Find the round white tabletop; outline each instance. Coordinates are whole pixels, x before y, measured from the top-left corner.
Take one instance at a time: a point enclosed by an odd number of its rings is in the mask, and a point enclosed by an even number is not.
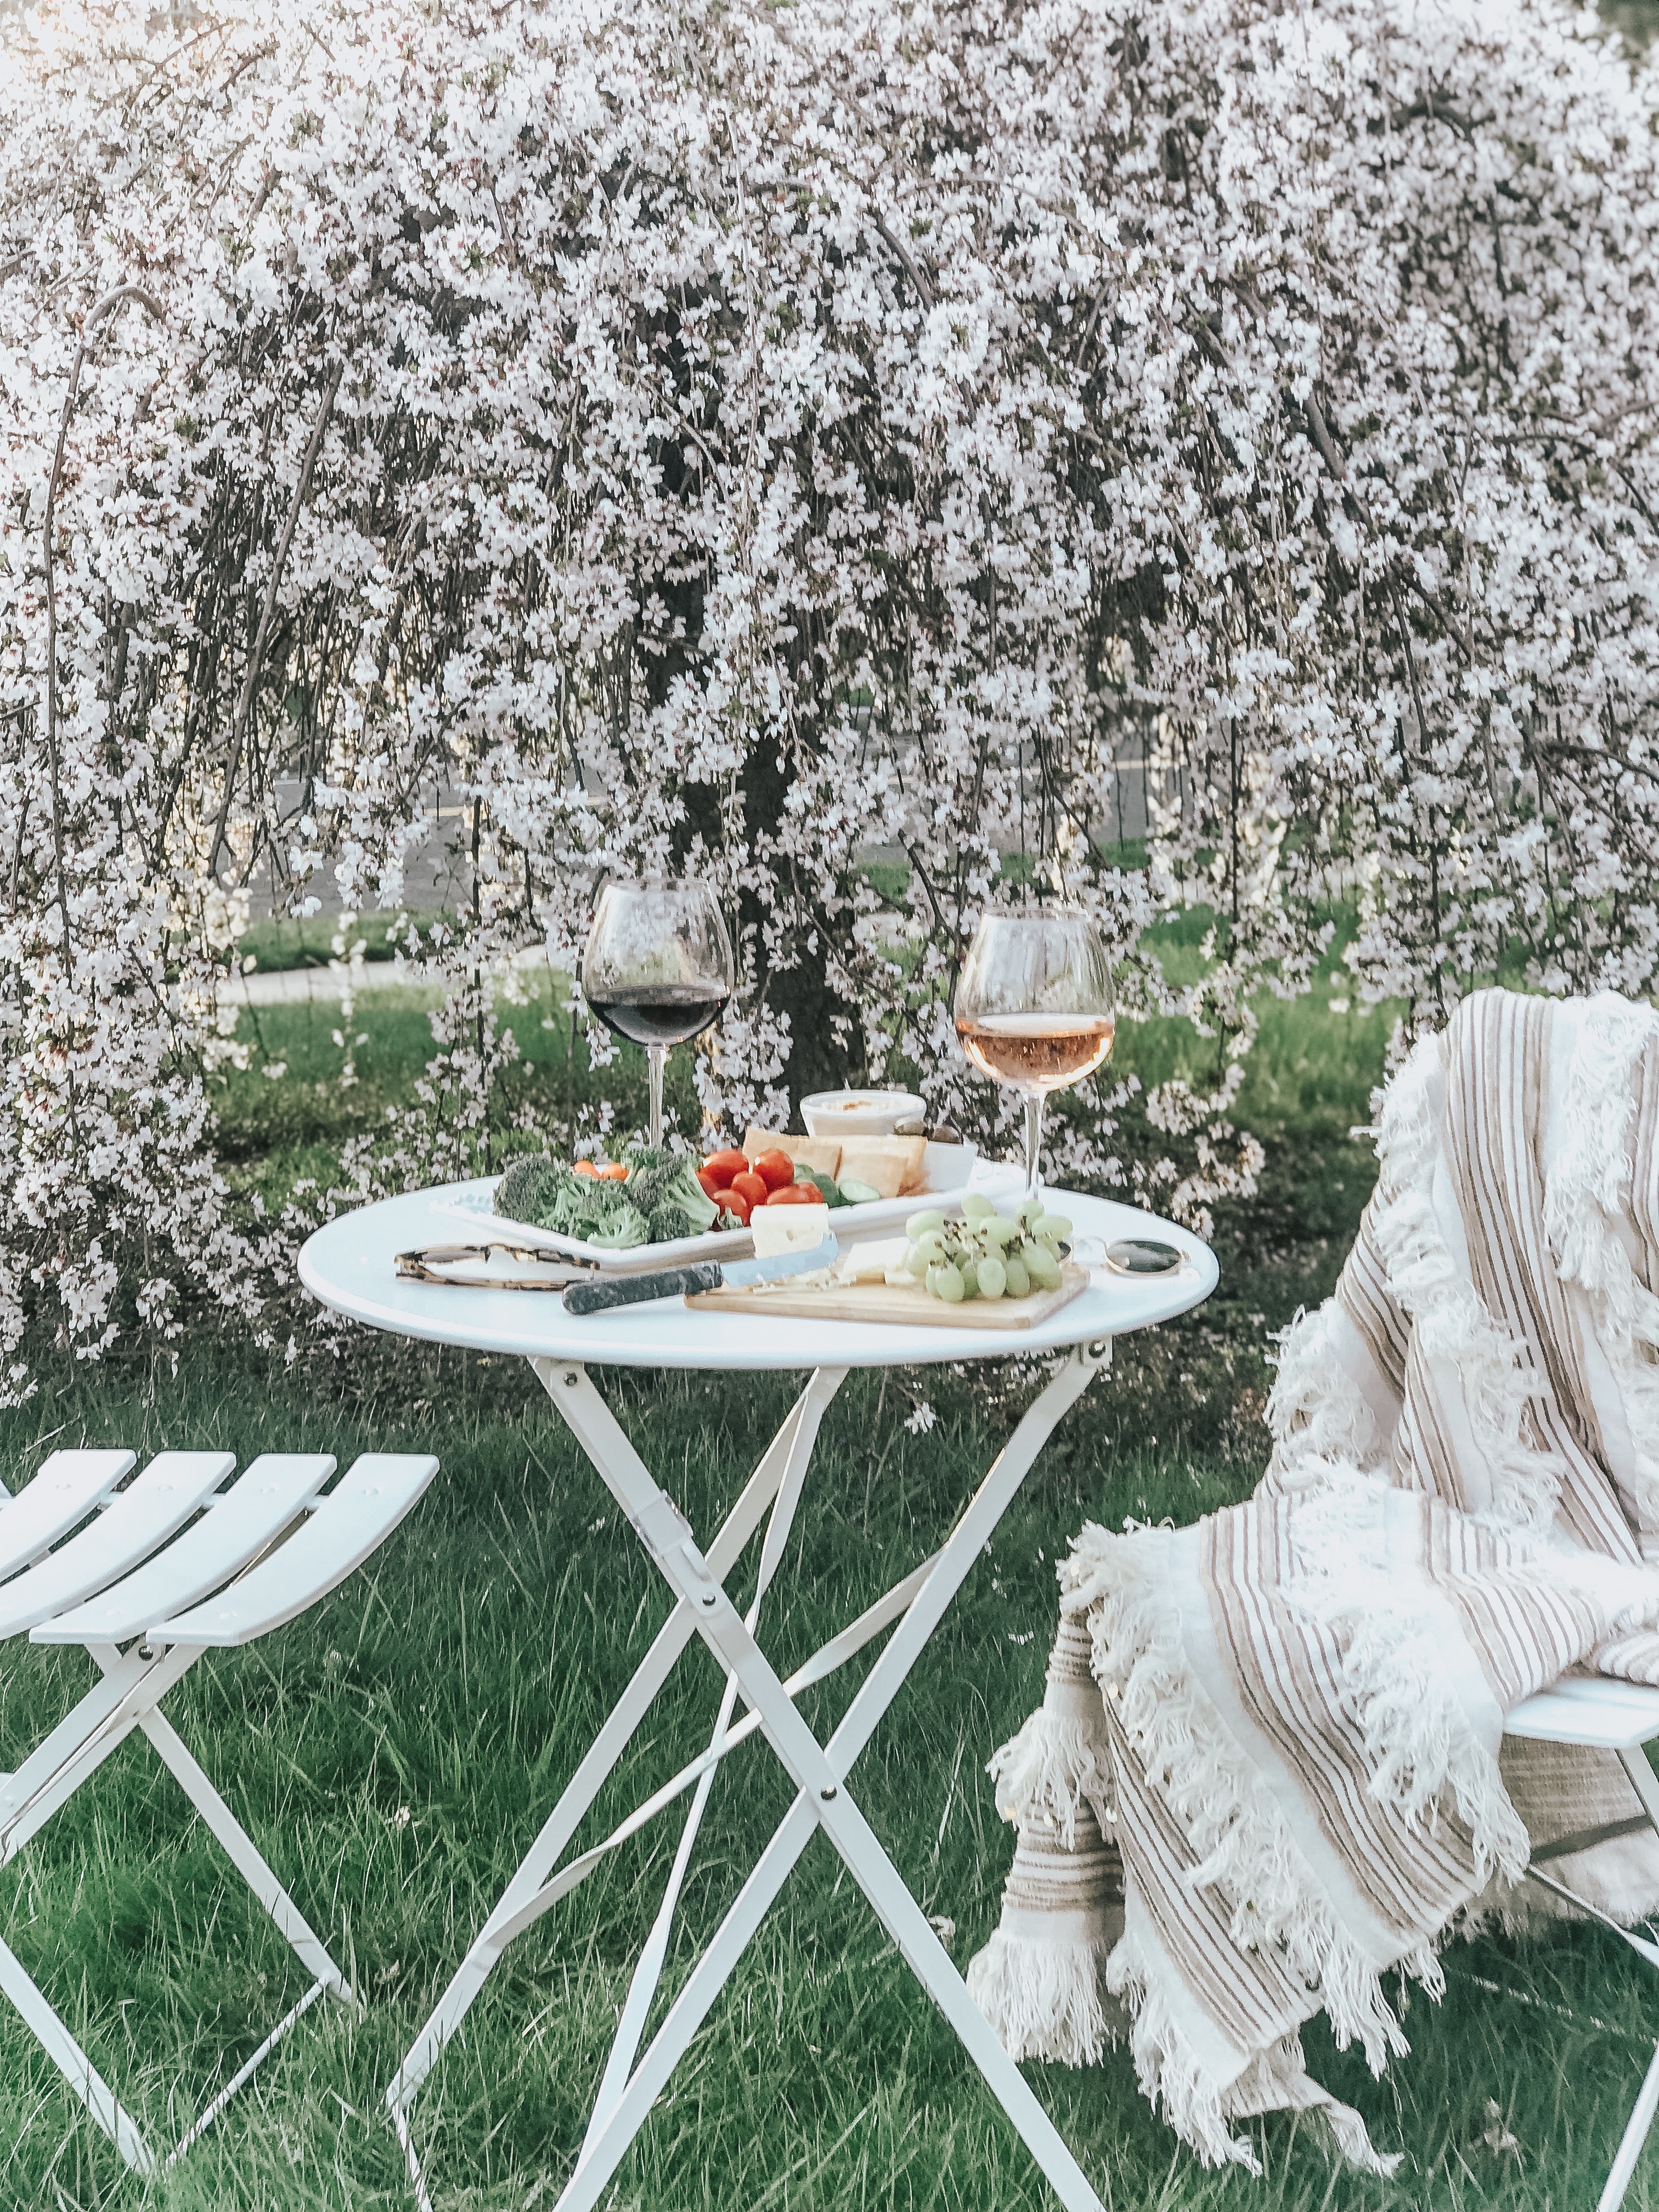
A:
[[[581,1318],[569,1316],[557,1293],[427,1285],[398,1277],[393,1262],[398,1252],[456,1241],[456,1218],[433,1211],[447,1192],[431,1189],[371,1205],[340,1216],[309,1238],[300,1256],[301,1279],[319,1301],[351,1319],[416,1339],[492,1352],[605,1364],[717,1370],[758,1370],[942,1363],[1051,1351],[1159,1323],[1200,1303],[1216,1285],[1218,1267],[1211,1249],[1189,1232],[1141,1210],[1081,1194],[1053,1193],[1080,1237],[1102,1242],[1149,1236],[1182,1253],[1181,1269],[1157,1278],[1129,1278],[1095,1267],[1086,1290],[1037,1328],[1002,1331],[884,1325],[778,1316],[733,1317],[689,1309],[679,1297]]]

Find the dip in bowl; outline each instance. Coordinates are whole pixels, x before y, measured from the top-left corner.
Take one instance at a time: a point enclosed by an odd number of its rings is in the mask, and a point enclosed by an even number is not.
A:
[[[899,1121],[925,1114],[925,1101],[915,1095],[894,1090],[849,1089],[812,1095],[802,1101],[801,1112],[808,1135],[827,1137],[860,1134],[890,1134]]]

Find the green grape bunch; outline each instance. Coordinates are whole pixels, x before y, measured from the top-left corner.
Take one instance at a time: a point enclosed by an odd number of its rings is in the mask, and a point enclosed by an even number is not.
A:
[[[1061,1278],[1061,1260],[1069,1247],[1073,1224],[1063,1217],[1046,1212],[1041,1197],[1029,1198],[1014,1213],[1000,1214],[982,1194],[970,1192],[963,1199],[963,1220],[947,1223],[942,1212],[927,1209],[910,1217],[905,1225],[909,1245],[905,1264],[910,1275],[923,1284],[928,1294],[951,1304],[976,1297],[988,1300],[1024,1298],[1033,1291],[1058,1289]]]

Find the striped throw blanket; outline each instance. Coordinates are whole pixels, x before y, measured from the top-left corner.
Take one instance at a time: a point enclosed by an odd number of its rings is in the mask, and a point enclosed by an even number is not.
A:
[[[1422,1042],[1389,1091],[1379,1127],[1379,1184],[1333,1298],[1288,1331],[1269,1410],[1273,1453],[1255,1498],[1188,1528],[1085,1528],[1061,1571],[1061,1618],[1042,1707],[992,1762],[1000,1808],[1019,1831],[1000,1928],[970,1968],[969,1987],[1012,2052],[1084,2063],[1127,2031],[1142,2089],[1206,2161],[1257,2163],[1238,2119],[1276,2108],[1319,2112],[1354,2163],[1389,2172],[1359,2120],[1306,2074],[1298,2031],[1322,2008],[1341,2045],[1358,2039],[1375,2072],[1407,2046],[1381,1978],[1396,1968],[1437,1995],[1441,1939],[1485,1914],[1519,1924],[1537,1892],[1517,1888],[1530,1845],[1640,1810],[1613,1758],[1501,1741],[1507,1711],[1575,1668],[1659,1682],[1659,1018],[1613,996],[1563,1002],[1488,991],[1464,1002],[1444,1035]],[[1638,1836],[1557,1862],[1553,1873],[1626,1922],[1659,1908],[1659,1842]]]

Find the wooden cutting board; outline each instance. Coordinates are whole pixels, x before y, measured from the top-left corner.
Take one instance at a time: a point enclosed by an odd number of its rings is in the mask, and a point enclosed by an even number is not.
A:
[[[920,1284],[913,1287],[873,1283],[794,1291],[787,1282],[772,1286],[726,1287],[686,1297],[688,1309],[748,1315],[957,1328],[966,1333],[1023,1331],[1039,1326],[1087,1288],[1089,1274],[1080,1267],[1065,1261],[1058,1288],[1030,1294],[1022,1300],[967,1301],[954,1305],[929,1296]]]

